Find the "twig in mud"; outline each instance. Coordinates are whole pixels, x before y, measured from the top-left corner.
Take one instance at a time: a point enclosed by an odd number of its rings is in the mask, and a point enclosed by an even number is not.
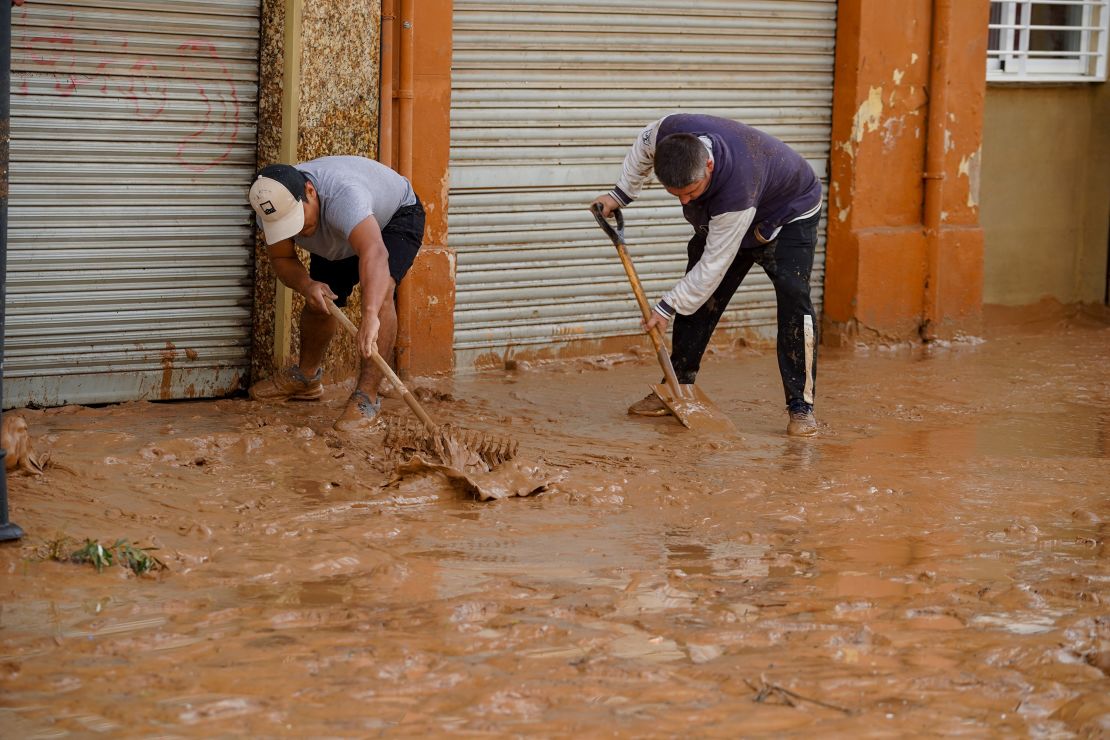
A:
[[[774,696],[778,696],[786,705],[792,707],[796,706],[795,700],[807,702],[826,708],[842,712],[846,714],[852,714],[853,710],[819,700],[807,697],[773,683],[767,681],[765,677],[761,675],[759,687],[747,679],[743,680],[756,694],[753,701],[761,703]]]

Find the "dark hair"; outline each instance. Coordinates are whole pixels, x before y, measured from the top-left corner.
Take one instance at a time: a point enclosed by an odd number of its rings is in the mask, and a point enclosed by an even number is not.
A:
[[[297,201],[304,201],[306,197],[305,185],[308,179],[305,174],[291,165],[283,164],[274,164],[265,167],[258,171],[255,178],[264,177],[277,181],[287,189]]]
[[[683,188],[695,182],[704,176],[709,157],[706,148],[699,138],[690,133],[675,133],[666,137],[657,144],[654,160],[654,169],[656,177],[665,188]]]

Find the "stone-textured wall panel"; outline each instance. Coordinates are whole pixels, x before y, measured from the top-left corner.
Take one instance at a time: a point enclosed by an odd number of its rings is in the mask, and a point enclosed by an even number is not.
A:
[[[300,154],[305,160],[327,155],[352,154],[374,157],[377,153],[379,66],[380,7],[376,0],[347,0],[333,3],[306,3],[304,14],[304,52],[302,66],[300,125]]]
[[[302,62],[299,155],[302,160],[331,155],[354,154],[373,158],[377,156],[380,38],[380,4],[375,0],[347,0],[333,3],[306,2],[303,21],[303,58]],[[331,343],[326,359],[326,373],[333,379],[346,378],[357,371],[359,358],[353,342],[344,332]],[[357,325],[361,318],[361,290],[357,287],[348,302],[347,313]],[[304,305],[300,296],[295,296],[295,316]],[[294,325],[294,347],[299,344],[299,332]]]
[[[344,0],[326,3],[305,1],[302,21],[300,107],[297,151],[300,162],[326,155],[351,154],[373,157],[377,155],[380,37],[380,3],[376,0]],[[281,136],[281,106],[283,59],[284,0],[263,0],[262,50],[260,63],[259,146],[259,166],[276,162]],[[260,241],[256,256],[255,328],[252,370],[254,380],[271,374],[274,329],[274,277]],[[339,336],[328,351],[326,375],[332,379],[342,379],[354,373],[358,366],[357,350],[347,336]],[[298,319],[304,299],[294,294],[292,351],[295,358],[299,344]],[[360,320],[358,288],[349,302],[348,313],[356,323]]]

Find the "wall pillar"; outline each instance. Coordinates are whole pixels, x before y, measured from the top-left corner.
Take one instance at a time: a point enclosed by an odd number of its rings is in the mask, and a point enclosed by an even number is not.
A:
[[[983,240],[977,211],[985,76],[988,0],[906,0],[897,4],[864,0],[839,0],[830,177],[824,319],[825,343],[939,338],[978,330],[982,297]],[[946,111],[932,131],[935,171],[927,171],[926,158],[930,143],[929,110],[931,89],[941,91]],[[940,209],[933,228],[926,229],[926,181],[931,180],[930,204]],[[947,2],[948,21],[933,29],[934,8]],[[935,79],[937,69],[944,71],[944,79]]]
[[[412,183],[425,208],[427,216],[424,244],[408,278],[412,280],[409,323],[411,341],[405,358],[397,358],[404,369],[413,374],[430,374],[453,370],[453,322],[455,287],[455,254],[447,245],[447,214],[449,182],[451,70],[452,46],[452,0],[422,0],[415,4],[414,32],[414,107],[411,137],[413,144]]]
[[[305,2],[301,0],[263,0],[260,58],[258,164],[295,163],[327,155],[350,154],[373,157],[377,150],[378,119],[380,6],[378,0],[346,0],[342,3]],[[264,247],[259,237],[255,252],[254,344],[252,350],[252,382],[268,376],[285,362],[299,355],[299,317],[304,298],[278,285]],[[360,359],[353,341],[341,331],[331,343],[324,363],[329,380],[346,378],[358,371]],[[360,319],[359,288],[348,302],[347,312],[357,324]],[[300,10],[300,16],[287,15]]]

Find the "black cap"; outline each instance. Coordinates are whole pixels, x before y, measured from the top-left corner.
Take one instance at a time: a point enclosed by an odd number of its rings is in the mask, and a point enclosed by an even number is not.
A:
[[[260,177],[265,177],[276,181],[285,187],[294,197],[298,201],[302,202],[306,199],[305,184],[308,180],[306,175],[291,165],[281,164],[273,164],[260,169],[255,177],[256,181]]]

